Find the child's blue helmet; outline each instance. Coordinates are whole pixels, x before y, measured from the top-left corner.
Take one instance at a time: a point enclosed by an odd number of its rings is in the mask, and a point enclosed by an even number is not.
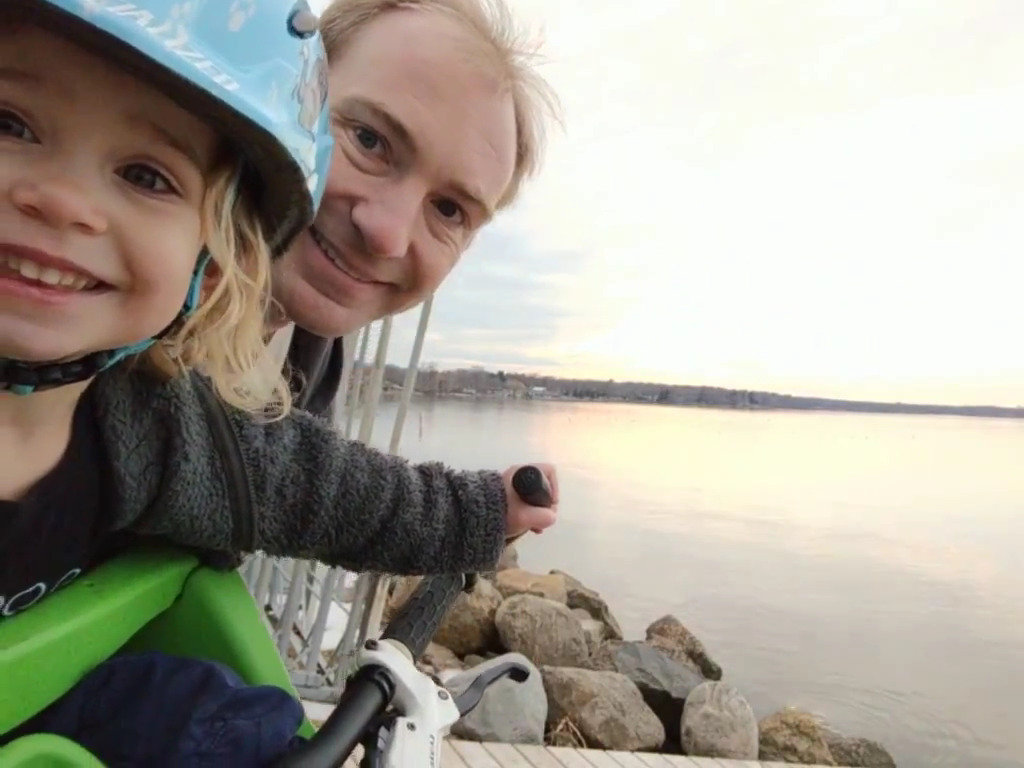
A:
[[[13,12],[113,61],[160,89],[192,113],[209,121],[236,148],[241,162],[240,191],[254,206],[273,254],[279,256],[314,217],[322,196],[333,146],[328,122],[326,53],[317,29],[317,19],[305,0],[1,0],[3,13]],[[86,379],[154,343],[152,338],[130,347],[100,352],[67,363],[35,364],[0,358],[0,390],[26,393]],[[180,317],[187,317],[197,306],[202,273],[209,256],[201,255]]]

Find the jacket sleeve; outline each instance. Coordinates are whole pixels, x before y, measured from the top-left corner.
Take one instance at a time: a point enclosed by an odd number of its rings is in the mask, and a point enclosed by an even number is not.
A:
[[[118,527],[175,541],[186,546],[215,551],[261,550],[272,555],[316,560],[356,571],[411,575],[492,569],[500,557],[505,537],[506,496],[501,474],[491,471],[457,471],[435,462],[416,464],[342,438],[326,421],[300,411],[268,424],[225,405],[224,411],[238,446],[252,503],[251,538],[240,542],[230,492],[231,475],[216,444],[194,382],[184,377],[154,387],[133,376],[118,376],[105,387],[101,408],[114,477],[112,489]]]
[[[255,547],[275,555],[315,559],[352,570],[408,574],[488,570],[498,561],[504,545],[506,498],[501,474],[491,471],[455,471],[438,462],[414,464],[341,437],[326,421],[298,411],[278,422],[259,423],[235,411],[231,416],[249,478],[255,515]]]

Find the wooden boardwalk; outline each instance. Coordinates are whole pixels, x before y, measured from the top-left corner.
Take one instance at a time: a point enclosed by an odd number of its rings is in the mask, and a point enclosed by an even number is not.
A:
[[[771,762],[746,761],[643,753],[613,752],[585,749],[492,743],[480,743],[451,739],[444,741],[442,768],[792,768],[790,764]],[[358,768],[358,759],[352,758],[345,764],[345,768]]]
[[[635,753],[495,743],[480,743],[449,738],[444,742],[441,768],[793,768],[789,763],[733,760],[647,753]],[[332,707],[326,704],[303,701],[308,716],[315,726],[319,726],[330,713]],[[358,758],[361,754],[361,747],[355,756],[346,762],[344,768],[358,768]],[[821,766],[804,766],[804,768],[825,768]]]

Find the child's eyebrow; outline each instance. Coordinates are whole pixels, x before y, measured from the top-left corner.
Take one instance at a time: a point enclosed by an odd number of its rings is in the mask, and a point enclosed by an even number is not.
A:
[[[141,113],[135,113],[127,116],[129,124],[147,132],[154,136],[171,148],[188,159],[201,171],[205,173],[208,169],[208,162],[203,159],[193,143],[176,136],[148,116]]]
[[[39,75],[14,66],[0,66],[0,81],[5,81],[11,83],[22,85],[29,85],[38,88],[52,87],[52,83],[48,82]]]

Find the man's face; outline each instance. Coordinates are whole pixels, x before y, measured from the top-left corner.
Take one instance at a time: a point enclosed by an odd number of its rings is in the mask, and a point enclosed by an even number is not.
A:
[[[477,230],[488,221],[513,175],[516,151],[515,120],[511,96],[472,52],[472,38],[453,21],[437,13],[401,10],[388,12],[371,22],[330,62],[329,95],[336,144],[323,200],[315,223],[274,266],[274,295],[292,321],[319,335],[334,337],[349,333],[378,318],[410,308],[432,293],[449,273]]]

